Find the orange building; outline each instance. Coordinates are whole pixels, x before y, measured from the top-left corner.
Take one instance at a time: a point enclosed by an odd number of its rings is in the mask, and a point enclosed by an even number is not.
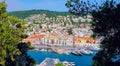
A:
[[[95,39],[91,38],[88,38],[87,41],[89,43],[95,43]]]
[[[38,40],[45,37],[45,35],[43,34],[38,34],[32,35],[34,34],[30,35],[29,34],[28,38],[22,40],[22,42],[26,42],[26,43],[30,42],[31,44],[40,43],[42,41]]]
[[[89,38],[91,37],[87,34],[86,33],[83,37],[77,36],[75,42],[76,43],[95,43],[95,39],[93,38]]]
[[[22,42],[28,43],[29,41],[30,44],[34,44],[35,42],[35,40],[31,38],[25,38],[27,39],[23,39]]]

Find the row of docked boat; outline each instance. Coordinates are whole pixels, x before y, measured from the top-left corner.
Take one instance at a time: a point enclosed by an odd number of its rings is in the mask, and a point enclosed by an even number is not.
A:
[[[88,55],[93,54],[93,51],[85,49],[82,49],[79,51],[83,54],[87,54]]]
[[[74,51],[71,52],[72,54],[81,56],[84,55],[88,55],[93,54],[93,51],[89,50],[81,49],[82,50]]]
[[[81,56],[82,55],[88,55],[93,54],[94,50],[100,50],[99,45],[95,44],[97,45],[87,45],[73,46],[74,47],[68,46],[61,46],[55,47],[57,46],[49,47],[42,47],[44,46],[36,47],[35,49],[36,51],[40,51],[51,52],[55,52],[61,54],[65,54],[69,55],[71,53],[72,54]]]
[[[82,53],[74,51],[70,52],[75,55],[82,56]]]

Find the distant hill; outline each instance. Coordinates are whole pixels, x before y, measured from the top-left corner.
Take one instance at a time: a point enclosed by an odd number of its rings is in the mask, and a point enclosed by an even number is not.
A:
[[[59,12],[55,11],[43,10],[26,10],[24,11],[17,11],[9,12],[8,15],[11,16],[15,16],[21,19],[26,19],[24,18],[31,16],[29,15],[38,14],[45,14],[49,17],[54,17],[58,15],[64,16],[69,15],[71,14],[67,12]]]

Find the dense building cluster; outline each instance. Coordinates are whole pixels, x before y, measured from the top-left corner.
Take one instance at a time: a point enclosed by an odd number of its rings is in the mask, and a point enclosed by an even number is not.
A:
[[[91,24],[90,24],[92,17],[89,15],[82,17],[69,16],[69,15],[65,17],[65,16],[50,17],[50,18],[46,16],[48,15],[43,14],[39,14],[37,15],[33,15],[27,18],[26,18],[28,22],[27,21],[26,26],[30,28],[27,28],[26,33],[30,36],[27,37],[29,38],[23,39],[23,42],[30,42],[32,44],[43,44],[50,45],[69,46],[78,45],[82,43],[87,44],[85,43],[95,44],[93,43],[98,43],[97,39],[91,37],[92,33],[93,34],[91,30],[90,31],[91,27]],[[80,22],[81,24],[77,27],[78,26],[72,23],[79,23]],[[82,23],[84,23],[85,21],[85,24]]]

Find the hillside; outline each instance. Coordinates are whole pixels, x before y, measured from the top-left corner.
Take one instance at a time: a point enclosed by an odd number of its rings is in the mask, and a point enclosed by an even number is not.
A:
[[[40,14],[45,14],[49,17],[54,17],[58,15],[64,16],[69,15],[71,15],[67,12],[59,12],[55,11],[43,10],[26,10],[24,11],[17,11],[9,12],[8,15],[11,16],[15,16],[21,19],[26,19],[24,18],[31,16],[29,15]]]

